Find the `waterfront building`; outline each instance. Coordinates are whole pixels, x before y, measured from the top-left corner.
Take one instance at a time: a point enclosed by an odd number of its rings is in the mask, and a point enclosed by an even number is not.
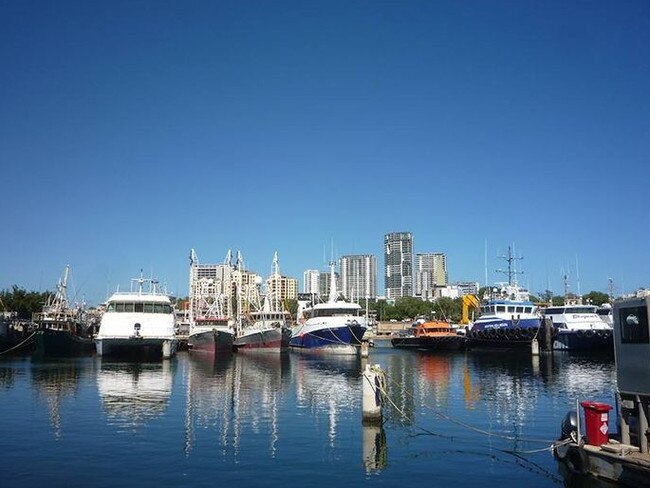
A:
[[[344,296],[348,299],[354,301],[361,299],[370,298],[374,299],[376,296],[376,259],[374,255],[347,255],[340,258],[341,289]]]
[[[330,279],[330,272],[326,271],[321,271],[319,277],[319,286],[318,288],[320,297],[325,300],[328,299],[331,286]],[[341,283],[339,274],[335,272],[336,289],[341,291]]]
[[[384,238],[384,250],[385,266],[384,270],[385,286],[386,295],[389,300],[413,295],[413,241],[411,232],[396,232],[386,234]]]
[[[268,279],[267,283],[269,292],[279,300],[293,299],[297,299],[298,293],[298,280],[289,277],[283,276],[278,273],[273,273]]]
[[[425,297],[437,286],[446,286],[448,282],[447,260],[445,254],[440,252],[432,253],[418,253],[415,257],[415,274],[416,278],[415,285],[415,296]]]
[[[304,271],[303,276],[303,293],[312,293],[319,294],[319,282],[320,272],[317,270],[309,269]]]

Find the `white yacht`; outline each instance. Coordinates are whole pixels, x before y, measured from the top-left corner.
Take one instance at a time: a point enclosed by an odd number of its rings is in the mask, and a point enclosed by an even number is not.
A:
[[[337,295],[333,263],[330,274],[331,281],[329,302],[315,304],[304,310],[297,326],[293,327],[289,345],[296,350],[314,352],[324,352],[334,354],[358,354],[362,339],[367,329],[365,316],[360,305],[342,300]]]
[[[545,318],[551,318],[554,326],[557,330],[553,347],[559,350],[579,350],[588,351],[613,349],[612,326],[603,321],[596,312],[597,306],[566,302],[564,306],[550,306],[543,313]]]
[[[596,312],[600,319],[611,327],[613,327],[613,311],[612,307],[610,303],[604,303],[598,308],[597,308]]]
[[[141,278],[131,281],[138,283],[138,291],[117,292],[108,299],[106,311],[102,317],[98,334],[95,339],[98,356],[104,356],[138,352],[160,355],[164,358],[169,358],[175,355],[178,343],[175,334],[175,315],[169,296],[156,290],[156,280]],[[144,290],[145,282],[149,284],[148,292]]]

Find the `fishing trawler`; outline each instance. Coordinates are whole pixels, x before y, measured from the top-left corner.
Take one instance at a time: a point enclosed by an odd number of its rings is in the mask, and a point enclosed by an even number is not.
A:
[[[57,283],[55,295],[49,297],[41,312],[34,313],[32,317],[35,346],[35,355],[43,357],[66,357],[92,353],[94,349],[94,343],[87,330],[83,318],[84,314],[83,307],[70,307],[68,300],[67,291],[70,266],[66,265],[63,275]]]
[[[331,280],[329,300],[325,303],[312,304],[301,312],[299,312],[299,323],[293,329],[289,345],[295,350],[309,352],[339,354],[358,354],[363,336],[367,328],[366,321],[360,305],[348,302],[341,298],[337,293],[333,262],[331,263],[330,280]]]
[[[276,288],[280,277],[278,257],[276,252],[273,259],[272,273],[267,282],[267,292],[264,298],[263,304],[260,308],[258,301],[257,287],[248,287],[242,290],[248,304],[258,308],[246,314],[240,314],[234,346],[239,351],[253,350],[257,351],[280,352],[288,348],[291,335],[291,330],[289,326],[291,315],[283,306],[279,298],[279,292]]]
[[[101,319],[99,331],[95,341],[98,356],[131,355],[162,356],[163,360],[173,357],[176,353],[178,342],[175,336],[175,317],[170,298],[166,293],[157,292],[157,280],[143,278],[142,273],[140,278],[132,280],[131,292],[116,292],[108,300],[106,310]],[[137,284],[137,291],[133,290],[133,283]],[[145,284],[149,286],[145,291]]]
[[[234,331],[234,319],[231,310],[232,306],[231,295],[232,276],[231,256],[229,251],[223,264],[217,265],[200,265],[195,251],[192,249],[190,253],[190,287],[189,326],[188,347],[191,352],[199,352],[213,355],[219,353],[229,353],[233,351]]]

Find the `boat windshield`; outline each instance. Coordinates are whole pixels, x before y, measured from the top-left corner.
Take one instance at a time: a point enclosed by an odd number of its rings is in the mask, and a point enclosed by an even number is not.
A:
[[[149,313],[170,314],[173,312],[170,304],[153,302],[109,302],[106,312],[111,313],[115,312],[120,313]]]
[[[361,316],[361,309],[335,308],[324,308],[322,309],[314,309],[311,313],[311,317],[322,317],[345,316]]]

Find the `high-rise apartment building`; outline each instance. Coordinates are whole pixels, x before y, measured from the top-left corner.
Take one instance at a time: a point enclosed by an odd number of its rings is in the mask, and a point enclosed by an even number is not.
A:
[[[374,255],[349,255],[340,257],[341,291],[346,298],[350,300],[357,301],[361,299],[376,297],[376,259]]]
[[[398,232],[386,234],[384,240],[384,247],[385,267],[384,271],[385,281],[385,291],[387,299],[394,299],[413,295],[413,241],[411,232]]]
[[[329,296],[331,285],[331,277],[329,271],[322,271],[319,276],[319,293],[321,298],[327,300]],[[336,288],[340,293],[341,289],[341,286],[339,273],[335,273]]]
[[[303,274],[303,293],[312,293],[319,294],[320,287],[319,286],[319,282],[320,272],[317,270],[313,270],[305,270]]]
[[[292,299],[296,299],[298,292],[298,280],[280,275],[279,273],[275,273],[270,275],[267,281],[268,291],[279,300]]]
[[[415,257],[415,295],[423,297],[429,296],[429,292],[437,286],[446,286],[448,282],[447,261],[445,253],[435,252],[437,253],[418,253]]]

